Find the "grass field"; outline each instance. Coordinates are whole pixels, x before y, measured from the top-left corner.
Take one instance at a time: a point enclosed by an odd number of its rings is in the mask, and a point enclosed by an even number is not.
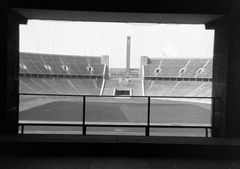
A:
[[[147,123],[147,100],[140,98],[91,98],[86,98],[86,122],[94,122],[96,123],[101,122],[118,123],[122,122],[135,123]],[[82,121],[83,107],[82,98],[74,97],[72,98],[53,98],[49,99],[45,98],[41,98],[22,103],[20,105],[19,120],[44,121]],[[150,113],[151,111],[150,120],[151,123],[164,124],[210,124],[211,118],[211,104],[195,103],[188,102],[152,99],[151,102]],[[131,135],[145,135],[145,128],[136,128],[110,127],[106,128],[100,127],[87,127],[87,134],[100,134]],[[205,136],[205,129],[178,129],[163,128],[159,129],[150,129],[150,135],[160,135],[183,136]],[[81,127],[54,127],[40,126],[42,127],[25,126],[25,133],[54,133],[77,134],[81,134],[82,130]]]

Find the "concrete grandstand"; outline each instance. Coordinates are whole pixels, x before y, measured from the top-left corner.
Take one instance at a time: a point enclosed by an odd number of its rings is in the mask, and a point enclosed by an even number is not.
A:
[[[145,95],[150,96],[182,96],[203,97],[211,97],[212,83],[211,84],[212,78],[212,59],[169,59],[153,58],[149,58],[144,55],[141,59],[141,70],[142,76],[144,80],[144,91]]]
[[[103,80],[103,73],[107,67],[104,61],[109,59],[103,59],[107,56],[92,57],[82,56],[69,56],[59,55],[41,54],[25,53],[21,53],[20,58],[20,92],[23,93],[48,94],[78,94],[87,95],[85,94],[99,95],[101,88]]]
[[[71,56],[47,54],[21,53],[20,56],[20,78],[19,89],[20,93],[45,94],[98,95],[121,95],[144,96],[179,96],[202,97],[211,97],[212,79],[212,59],[174,59],[152,58],[145,56],[141,57],[141,69],[119,69],[109,68],[109,56]]]

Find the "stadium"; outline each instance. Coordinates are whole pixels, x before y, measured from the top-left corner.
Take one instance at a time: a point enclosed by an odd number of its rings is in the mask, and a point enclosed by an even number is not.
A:
[[[141,67],[132,69],[130,66],[131,37],[127,37],[126,68],[110,68],[109,65],[110,56],[105,55],[99,56],[78,56],[34,53],[20,52],[19,75],[19,90],[20,96],[19,119],[19,133],[30,134],[34,133],[55,134],[68,134],[133,135],[185,136],[209,137],[211,132],[212,102],[212,68],[213,60],[208,58],[204,59],[199,59],[187,58],[181,59],[144,56],[139,57]]]

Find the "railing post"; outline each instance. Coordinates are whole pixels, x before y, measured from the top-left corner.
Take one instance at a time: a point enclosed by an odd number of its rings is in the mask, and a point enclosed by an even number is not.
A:
[[[217,98],[212,98],[212,110],[211,123],[211,136],[213,136],[213,134],[214,130],[213,132],[215,125],[215,99]]]
[[[85,108],[86,96],[83,96],[83,112],[82,125],[82,135],[86,135],[86,131],[85,120]]]
[[[208,128],[206,126],[205,130],[206,134],[206,137],[208,137]]]
[[[148,106],[147,117],[147,121],[146,132],[146,136],[149,136],[150,134],[149,135],[150,131],[150,97],[148,97]]]
[[[21,130],[21,134],[24,134],[24,125],[22,125]]]

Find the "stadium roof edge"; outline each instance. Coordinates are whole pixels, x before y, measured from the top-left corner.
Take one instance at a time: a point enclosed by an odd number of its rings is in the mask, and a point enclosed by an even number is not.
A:
[[[147,57],[150,59],[162,59],[166,60],[167,59],[171,60],[176,59],[174,60],[179,59],[179,60],[184,59],[189,59],[187,60],[194,59],[206,59],[213,60],[213,56],[212,58],[208,57],[173,57],[169,58],[165,57]]]
[[[74,57],[100,57],[103,55],[97,56],[89,56],[85,55],[87,56],[81,55],[74,55],[70,54],[72,55],[63,54],[59,54],[45,53],[41,53],[27,52],[21,52],[19,53],[28,54],[33,54],[48,55],[55,55],[59,56]]]

